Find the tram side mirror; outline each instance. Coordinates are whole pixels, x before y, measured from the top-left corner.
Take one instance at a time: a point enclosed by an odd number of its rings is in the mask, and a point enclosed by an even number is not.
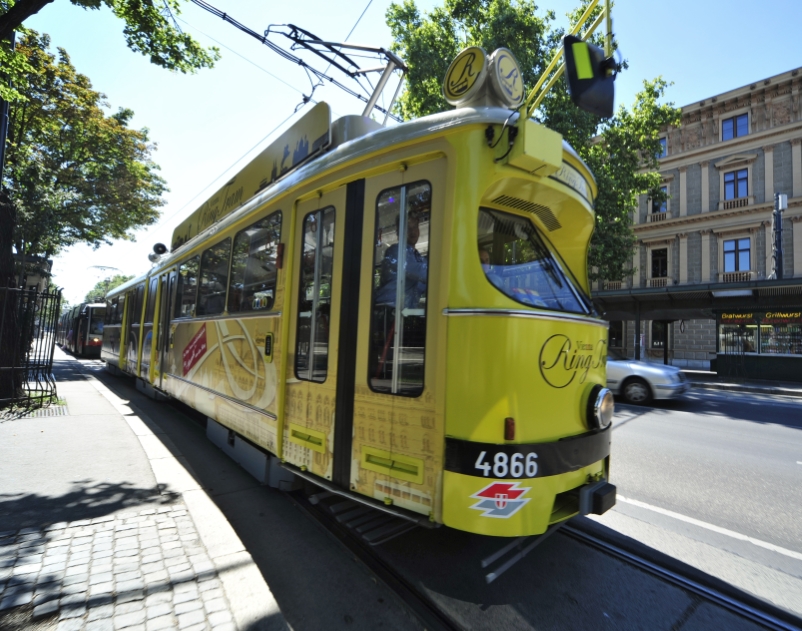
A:
[[[563,38],[565,62],[565,74],[571,99],[579,108],[602,117],[612,117],[614,110],[614,85],[616,64],[612,58],[605,58],[603,49],[584,41],[578,37],[569,35]]]

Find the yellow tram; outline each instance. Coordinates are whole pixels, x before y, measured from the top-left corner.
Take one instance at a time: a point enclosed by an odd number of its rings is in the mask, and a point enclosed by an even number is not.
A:
[[[110,368],[135,376],[143,389],[179,399],[268,454],[285,469],[330,490],[411,519],[487,535],[512,536],[536,534],[579,513],[604,512],[615,502],[615,488],[608,483],[612,398],[605,386],[607,326],[593,310],[586,271],[596,186],[591,172],[561,136],[528,118],[513,56],[503,48],[488,56],[480,49],[467,49],[452,63],[444,91],[457,109],[388,128],[356,115],[329,122],[329,107],[322,102],[224,186],[176,230],[169,254],[157,247],[152,270],[109,293],[102,357]]]

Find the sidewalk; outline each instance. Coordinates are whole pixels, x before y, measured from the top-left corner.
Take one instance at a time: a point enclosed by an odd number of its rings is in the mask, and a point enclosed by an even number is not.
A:
[[[80,364],[57,350],[55,368],[59,396],[67,405],[52,406],[31,417],[0,422],[0,629],[112,630],[288,629],[287,624],[258,568],[227,520],[197,482],[181,452],[148,416],[131,408],[94,378],[81,372]]]
[[[760,394],[802,397],[802,383],[761,380],[737,379],[730,377],[719,377],[715,372],[696,370],[682,369],[694,388],[712,389]]]

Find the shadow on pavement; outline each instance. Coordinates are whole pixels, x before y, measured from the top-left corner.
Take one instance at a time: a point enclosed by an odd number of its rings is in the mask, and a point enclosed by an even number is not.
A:
[[[140,508],[144,504],[154,504],[159,505],[172,503],[175,496],[171,493],[160,493],[157,488],[140,488],[126,482],[118,483],[95,482],[85,480],[75,482],[72,490],[66,494],[53,497],[34,493],[24,494],[0,494],[0,522],[4,531],[25,528],[38,528],[45,529],[59,523],[101,518],[127,508]]]

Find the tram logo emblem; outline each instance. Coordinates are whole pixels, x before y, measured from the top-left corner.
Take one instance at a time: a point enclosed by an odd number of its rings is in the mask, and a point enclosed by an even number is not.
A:
[[[529,502],[530,498],[521,498],[531,487],[520,487],[518,482],[511,483],[505,482],[494,482],[472,495],[471,497],[479,501],[470,508],[483,511],[482,517],[508,518],[520,510],[525,504]]]

